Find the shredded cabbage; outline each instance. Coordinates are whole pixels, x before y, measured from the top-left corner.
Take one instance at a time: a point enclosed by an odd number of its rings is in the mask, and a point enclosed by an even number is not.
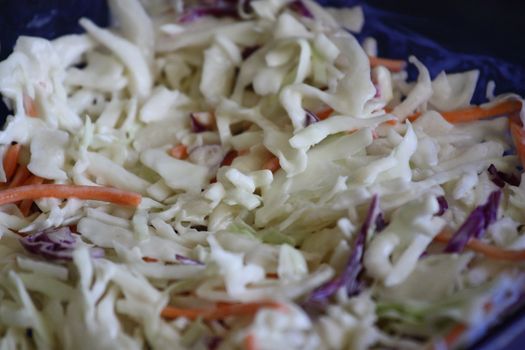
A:
[[[371,68],[369,57],[381,52],[374,38],[366,38],[362,47],[350,32],[360,32],[364,19],[362,8],[327,9],[312,1],[261,0],[233,3],[167,1],[109,0],[113,27],[100,28],[86,18],[79,22],[87,32],[49,40],[21,36],[11,55],[0,64],[0,93],[12,111],[0,136],[0,181],[3,187],[40,182],[56,184],[112,187],[140,194],[141,202],[136,208],[93,200],[42,198],[0,205],[0,348],[195,349],[312,349],[425,348],[459,323],[469,326],[461,341],[472,341],[524,293],[525,277],[521,264],[491,258],[471,250],[465,240],[483,231],[482,243],[495,249],[518,250],[525,248],[525,177],[519,181],[519,157],[514,154],[507,116],[457,123],[450,113],[469,107],[480,71],[441,73],[432,79],[423,63],[406,53],[419,72],[416,82],[406,82],[407,72],[392,72],[384,65]],[[460,228],[480,214],[491,224],[462,238],[462,248],[447,253],[437,239]],[[492,88],[485,109],[522,102],[521,119],[525,118],[523,101],[513,93],[494,97]],[[53,259],[25,243],[40,232],[40,245],[52,253],[66,247],[68,259]],[[70,232],[71,241],[54,242],[41,232]],[[353,269],[350,294],[343,277],[350,261]],[[367,208],[379,198],[380,208],[367,218]],[[20,146],[17,162],[5,158]],[[502,200],[494,200],[492,193],[499,188]]]

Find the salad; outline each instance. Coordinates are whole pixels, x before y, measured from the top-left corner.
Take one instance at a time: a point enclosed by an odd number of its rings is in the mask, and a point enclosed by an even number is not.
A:
[[[0,136],[0,349],[381,349],[444,349],[468,344],[485,332],[503,312],[522,299],[525,288],[525,183],[521,174],[525,160],[525,111],[522,97],[511,93],[494,96],[494,84],[488,85],[486,105],[470,104],[479,74],[477,70],[431,77],[426,67],[413,55],[402,61],[378,57],[376,40],[368,37],[361,45],[352,34],[360,31],[364,21],[362,8],[327,9],[310,0],[201,1],[109,0],[114,26],[102,29],[88,19],[80,20],[86,34],[67,35],[51,41],[34,37],[19,37],[13,53],[0,64],[0,92],[12,112]],[[406,65],[414,65],[420,73],[416,81],[407,81]]]

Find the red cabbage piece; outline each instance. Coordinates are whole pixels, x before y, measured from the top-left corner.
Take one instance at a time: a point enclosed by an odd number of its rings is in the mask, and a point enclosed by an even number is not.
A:
[[[306,127],[319,121],[319,119],[317,115],[311,111],[307,109],[305,109],[305,119],[304,126]]]
[[[497,221],[497,216],[499,205],[501,200],[502,192],[498,190],[491,193],[488,198],[486,204],[484,208],[485,218],[485,230],[488,226]],[[480,235],[475,237],[478,238],[482,236]]]
[[[377,232],[381,232],[387,225],[388,227],[389,222],[386,221],[382,212],[379,212],[376,217],[375,223],[375,231]]]
[[[314,290],[310,296],[308,302],[313,303],[323,303],[338,290],[345,285],[348,296],[356,295],[359,291],[361,286],[357,278],[362,268],[362,261],[367,234],[370,229],[375,222],[379,214],[379,208],[377,195],[374,195],[370,204],[366,218],[359,231],[354,243],[354,246],[351,252],[343,273]]]
[[[491,181],[496,185],[501,188],[502,188],[507,184],[511,185],[512,186],[519,186],[520,184],[520,178],[515,174],[509,174],[499,171],[492,163],[487,170],[488,172],[491,176]]]
[[[449,208],[448,203],[445,197],[443,196],[439,196],[435,199],[437,199],[439,205],[439,209],[437,213],[434,215],[439,216],[443,216],[447,209]]]
[[[294,1],[289,4],[289,8],[300,15],[308,18],[312,18],[314,17],[312,13],[310,11],[304,4],[301,0],[298,0]]]
[[[191,128],[194,133],[199,133],[207,131],[207,128],[198,122],[194,116],[190,116],[191,124]]]
[[[212,118],[210,113],[206,112],[195,112],[190,114],[190,118],[191,128],[193,132],[198,133],[204,132],[209,130],[210,128],[211,118]]]
[[[231,5],[210,6],[204,7],[198,7],[192,8],[188,10],[178,18],[178,23],[190,23],[201,17],[208,16],[220,18],[225,17],[238,17],[237,4],[233,4]]]
[[[27,251],[51,260],[71,260],[73,252],[77,244],[76,238],[73,236],[69,227],[59,227],[45,230],[30,234],[20,239],[20,243]],[[92,257],[97,258],[104,256],[104,250],[100,248],[91,248],[90,253]]]
[[[462,252],[470,239],[473,238],[478,238],[482,237],[488,227],[497,220],[497,214],[502,192],[498,190],[491,193],[488,198],[486,203],[475,208],[467,218],[460,228],[455,232],[445,248],[444,252],[453,253]]]
[[[182,255],[176,254],[175,257],[177,261],[183,265],[205,265],[201,261],[193,259],[190,258]]]

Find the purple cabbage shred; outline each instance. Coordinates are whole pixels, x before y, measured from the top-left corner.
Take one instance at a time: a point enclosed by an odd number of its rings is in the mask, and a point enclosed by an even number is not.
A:
[[[226,17],[233,17],[237,18],[238,16],[237,6],[234,4],[230,5],[214,6],[192,8],[188,10],[178,18],[178,23],[190,23],[196,20],[201,17],[208,16],[219,18]]]
[[[177,261],[183,265],[204,265],[204,263],[198,260],[192,259],[188,257],[182,255],[176,254],[175,257]]]
[[[489,226],[497,220],[497,213],[502,193],[499,189],[490,194],[485,204],[479,206],[474,209],[459,229],[455,232],[445,248],[444,252],[453,253],[458,253],[463,251],[468,242],[472,238],[481,238]]]
[[[309,18],[314,18],[313,14],[310,11],[301,0],[297,0],[290,3],[289,6],[290,9],[295,12],[302,16]]]
[[[435,199],[437,199],[439,205],[439,209],[437,213],[434,215],[439,216],[443,216],[447,209],[449,208],[448,203],[445,197],[443,196],[439,196]]]
[[[29,252],[47,259],[54,260],[72,260],[72,255],[77,245],[77,242],[69,227],[56,228],[48,229],[27,235],[20,240],[21,245]],[[90,253],[92,257],[97,258],[104,256],[104,250],[98,247],[90,248]]]
[[[208,129],[206,126],[201,123],[195,115],[196,114],[192,113],[190,115],[191,128],[194,133],[199,133],[207,131]]]
[[[388,222],[386,221],[382,212],[379,212],[376,217],[375,222],[375,231],[377,232],[381,232],[387,225],[388,227]]]
[[[304,122],[305,127],[318,122],[319,120],[319,119],[316,114],[311,111],[307,109],[305,109],[305,124]]]
[[[354,243],[354,246],[351,252],[345,268],[342,274],[329,281],[312,292],[307,302],[312,303],[324,303],[331,296],[337,292],[341,287],[345,286],[347,294],[350,296],[356,295],[361,289],[361,285],[358,280],[358,276],[362,269],[362,262],[367,234],[370,229],[375,223],[380,213],[379,208],[377,195],[373,195],[366,218],[359,231]]]
[[[488,172],[491,176],[491,181],[496,185],[501,188],[502,188],[507,184],[511,185],[512,186],[519,186],[520,184],[520,178],[515,174],[509,174],[502,172],[497,169],[495,165],[491,164],[487,170]]]

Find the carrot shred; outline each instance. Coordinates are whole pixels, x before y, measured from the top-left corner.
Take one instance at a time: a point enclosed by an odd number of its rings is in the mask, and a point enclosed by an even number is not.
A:
[[[521,109],[521,102],[513,100],[506,100],[491,107],[485,108],[478,106],[471,107],[455,111],[451,111],[442,113],[445,119],[451,123],[455,123],[468,122],[492,117],[511,114]]]
[[[510,114],[509,115],[509,120],[514,122],[520,125],[521,125],[521,121],[520,114],[521,110]]]
[[[490,313],[494,307],[493,303],[490,301],[488,302],[486,302],[483,306],[483,310],[484,310],[486,314]]]
[[[32,199],[23,199],[19,206],[21,212],[24,216],[28,216],[30,212],[32,204],[33,204],[34,200]],[[45,179],[35,175],[31,175],[24,183],[24,185],[34,185],[41,184],[43,183]]]
[[[154,263],[159,261],[158,259],[146,256],[145,256],[141,259],[145,262],[150,263]]]
[[[3,161],[3,165],[4,171],[6,175],[7,180],[9,180],[14,174],[17,168],[17,164],[21,147],[21,145],[19,144],[11,144],[5,153]]]
[[[187,146],[183,145],[184,144],[180,144],[170,149],[169,154],[173,157],[179,159],[186,159],[188,156],[188,151]]]
[[[32,174],[31,175],[26,181],[25,181],[23,185],[29,185],[42,184],[45,180],[45,179],[36,175]]]
[[[374,68],[378,66],[383,66],[387,68],[389,70],[393,72],[398,72],[403,70],[406,66],[406,62],[403,60],[390,59],[377,57],[373,56],[369,56],[370,65],[373,69]]]
[[[441,341],[434,341],[431,347],[426,348],[434,350],[445,349],[452,349],[456,347],[457,343],[460,338],[469,328],[465,324],[461,323],[456,323],[443,337],[439,339]],[[487,314],[491,311],[493,306],[492,302],[488,302],[482,306],[486,314]]]
[[[31,175],[26,165],[19,165],[12,179],[7,188],[10,189],[18,187],[24,184],[24,183]]]
[[[495,260],[516,261],[525,261],[525,249],[519,250],[510,250],[504,249],[488,244],[484,243],[477,239],[472,238],[468,242],[466,247],[471,250],[475,252],[479,253],[487,257]],[[435,236],[434,240],[438,242],[444,243],[448,243],[451,238],[451,236],[448,232],[444,231]]]
[[[324,120],[328,118],[334,111],[332,108],[328,107],[328,108],[323,109],[315,113],[318,119],[320,120]]]
[[[221,163],[221,166],[230,166],[233,162],[235,158],[239,156],[240,153],[235,150],[230,150],[224,157]]]
[[[442,112],[440,113],[444,119],[451,123],[461,123],[475,121],[503,115],[510,115],[521,110],[521,102],[514,100],[507,100],[490,107],[486,108],[479,106],[473,106],[453,111]],[[411,121],[416,120],[422,113],[418,112],[407,117]]]
[[[133,206],[138,206],[141,201],[141,195],[136,193],[108,187],[67,185],[55,184],[37,184],[35,185],[25,185],[0,191],[0,205],[11,203],[15,203],[27,199],[52,198],[66,199],[71,198],[76,198],[84,200],[94,200],[110,202],[118,204]]]
[[[29,95],[25,94],[23,96],[23,104],[26,115],[30,116],[31,117],[37,117],[38,113],[36,105],[34,99],[32,99]]]
[[[390,119],[392,120],[388,120],[383,123],[389,125],[391,126],[393,126],[397,125],[398,121],[397,119]]]
[[[407,117],[407,120],[411,121],[409,122],[414,122],[416,120],[420,117],[422,113],[420,112],[415,112]],[[441,113],[441,115],[445,118],[443,119],[447,119],[444,114],[445,112]]]
[[[273,173],[280,169],[280,165],[279,160],[277,157],[273,156],[271,158],[264,163],[263,168],[264,169],[270,170]]]
[[[458,340],[465,332],[468,329],[467,326],[461,323],[458,323],[448,332],[444,339],[445,342],[448,348],[450,348],[455,345]]]
[[[234,304],[228,303],[218,304],[212,309],[184,309],[172,306],[168,306],[163,309],[161,313],[161,316],[168,319],[172,319],[180,317],[185,317],[192,320],[199,318],[210,321],[213,320],[217,320],[232,316],[252,315],[262,308],[281,308],[282,306],[276,302],[269,301],[265,302],[258,302],[239,304]]]
[[[521,125],[515,119],[510,119],[510,129],[514,144],[522,166],[525,166],[525,131]]]
[[[258,348],[255,336],[251,333],[245,338],[245,346],[246,350],[257,350]]]

